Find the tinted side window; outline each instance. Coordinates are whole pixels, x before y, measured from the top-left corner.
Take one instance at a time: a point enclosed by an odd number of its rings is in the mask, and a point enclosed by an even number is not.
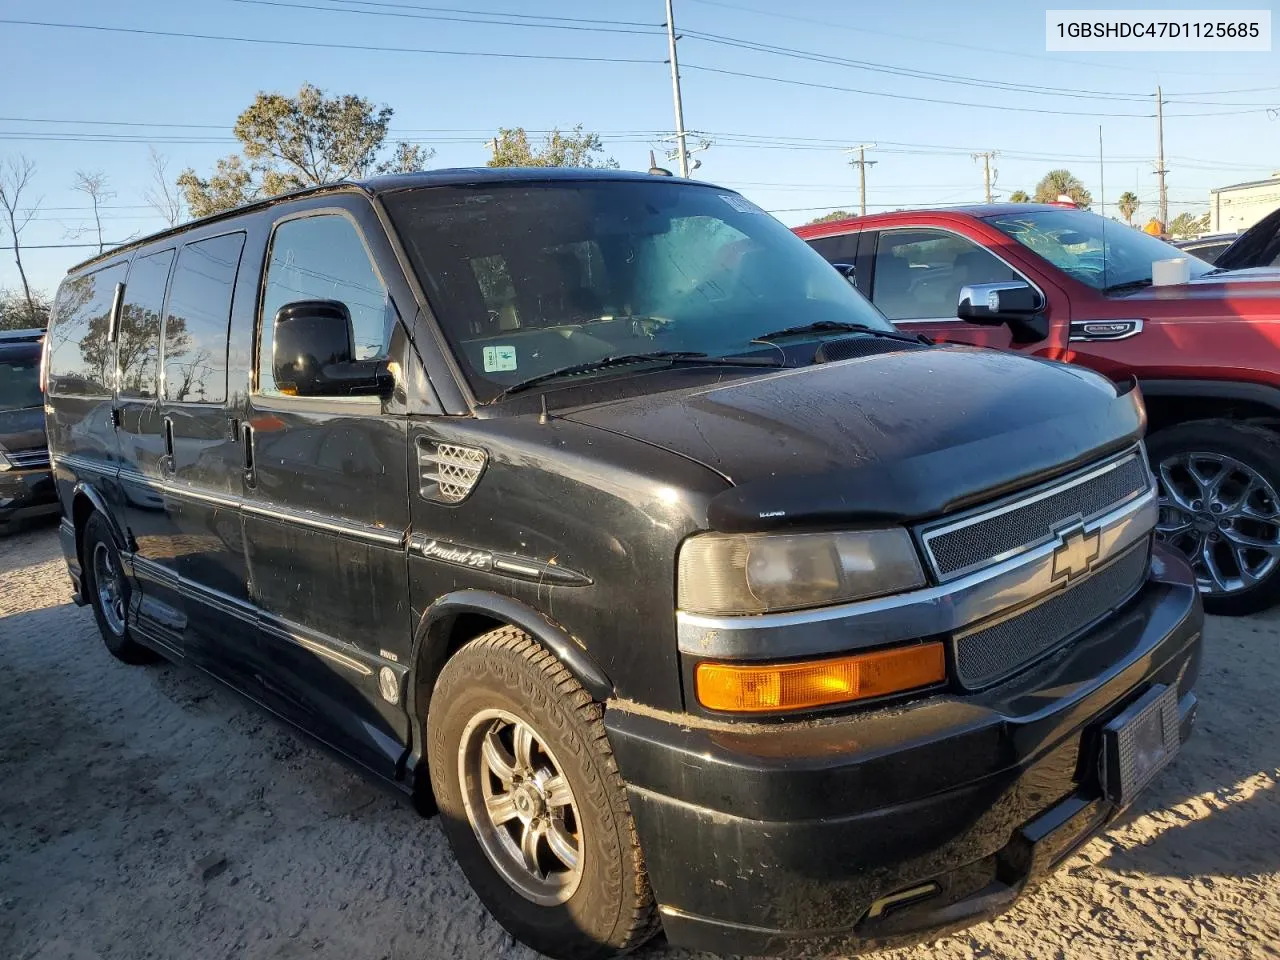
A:
[[[340,214],[326,214],[285,221],[277,226],[273,237],[261,307],[259,349],[259,390],[276,394],[272,372],[273,319],[280,306],[300,300],[334,300],[344,303],[351,314],[356,360],[378,358],[386,355],[391,313],[387,290],[375,269],[355,224]]]
[[[119,391],[122,396],[153,398],[157,396],[158,386],[161,319],[165,289],[175,251],[171,249],[135,258],[129,272],[117,339],[118,368],[120,372]]]
[[[92,273],[68,278],[60,286],[55,305],[55,314],[50,337],[50,394],[81,394],[99,395],[112,392],[116,353],[109,339],[111,309],[117,284],[125,280],[128,263],[121,263]]]
[[[942,319],[955,317],[961,287],[968,284],[1007,281],[1018,278],[1013,270],[993,255],[966,238],[945,231],[920,229],[881,232],[875,256],[872,301],[891,320],[916,319]]]
[[[852,264],[856,254],[859,234],[855,232],[841,235],[809,239],[807,243],[830,263]]]
[[[226,397],[226,362],[230,316],[235,282],[245,237],[244,233],[234,233],[188,244],[180,251],[171,286],[164,328],[164,399],[177,402],[223,403]]]

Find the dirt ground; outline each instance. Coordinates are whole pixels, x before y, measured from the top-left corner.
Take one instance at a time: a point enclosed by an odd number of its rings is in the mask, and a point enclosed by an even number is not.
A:
[[[490,920],[455,865],[438,828],[211,681],[168,665],[132,669],[108,657],[89,611],[73,606],[55,531],[47,528],[0,541],[0,960],[64,960],[206,958],[369,960],[448,957],[452,960],[535,957]],[[1089,960],[1280,957],[1280,614],[1232,621],[1215,619],[1208,627],[1200,729],[1176,762],[1126,820],[1065,864],[1052,880],[1002,918],[929,946],[881,955],[898,960],[933,958],[1085,958]],[[693,959],[658,942],[641,953],[644,960]]]

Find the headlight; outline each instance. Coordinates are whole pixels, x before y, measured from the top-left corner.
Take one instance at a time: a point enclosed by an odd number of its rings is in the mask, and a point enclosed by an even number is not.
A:
[[[678,564],[678,607],[685,612],[708,615],[748,615],[826,605],[894,593],[925,585],[925,578],[909,533],[901,528],[868,531],[792,534],[703,534],[689,538],[681,547]]]
[[[0,449],[0,471],[5,471],[11,469],[12,465],[11,461],[7,458],[3,449]]]

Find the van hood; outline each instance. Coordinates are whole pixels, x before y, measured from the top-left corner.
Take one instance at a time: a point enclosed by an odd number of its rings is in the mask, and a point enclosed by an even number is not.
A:
[[[941,346],[890,353],[742,378],[726,384],[650,394],[557,413],[561,417],[626,436],[699,462],[719,473],[734,486],[712,499],[707,519],[715,529],[739,531],[864,520],[911,521],[947,512],[1049,477],[1136,442],[1145,426],[1145,413],[1135,385],[1119,386],[1082,368],[966,346]]]

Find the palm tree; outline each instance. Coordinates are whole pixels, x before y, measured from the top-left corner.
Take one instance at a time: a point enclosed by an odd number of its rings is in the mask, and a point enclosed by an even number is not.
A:
[[[1140,206],[1140,201],[1136,194],[1131,191],[1126,191],[1120,197],[1118,203],[1119,209],[1127,224],[1132,225],[1132,218]]]
[[[1027,203],[1031,201],[1030,195],[1025,190],[1019,189],[1012,192],[1008,198],[1011,203]]]
[[[1090,206],[1092,198],[1090,193],[1079,179],[1065,169],[1057,169],[1051,171],[1042,178],[1037,185],[1035,195],[1036,202],[1047,203],[1056,201],[1062,195],[1068,196],[1079,208],[1086,209]]]

